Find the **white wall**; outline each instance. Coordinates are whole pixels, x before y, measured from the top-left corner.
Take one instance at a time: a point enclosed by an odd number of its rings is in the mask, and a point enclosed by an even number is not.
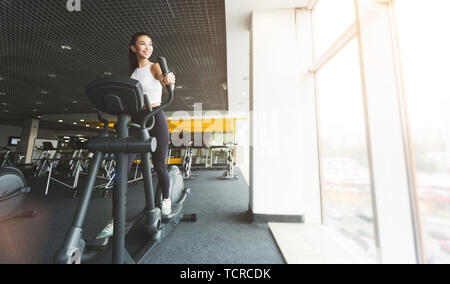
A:
[[[249,185],[250,181],[250,167],[249,144],[250,124],[249,120],[248,113],[235,114],[236,113],[232,116],[237,117],[245,118],[245,120],[236,120],[236,141],[238,144],[236,150],[236,164],[239,168],[245,180]]]
[[[273,215],[303,215],[304,213],[298,177],[299,173],[298,161],[302,158],[297,150],[298,144],[303,137],[297,127],[301,122],[300,111],[300,73],[298,64],[299,50],[299,44],[297,40],[295,9],[278,9],[276,10],[254,12],[252,16],[251,66],[252,70],[251,81],[250,152],[251,152],[250,183],[251,197],[250,206],[254,214]]]
[[[249,64],[250,58],[250,33],[251,15],[253,11],[260,11],[283,8],[303,8],[308,4],[309,0],[225,0],[227,38],[227,69],[229,105],[230,112],[239,111],[249,111],[249,101],[250,85],[249,87],[250,68]]]
[[[250,119],[248,125],[241,125],[243,134],[247,128],[251,136],[248,146],[243,144],[237,160],[242,171],[250,173],[247,179],[250,185],[250,206],[254,214],[271,215],[303,215],[307,223],[321,223],[320,185],[317,136],[317,127],[315,101],[315,77],[307,71],[313,61],[310,11],[304,10],[310,0],[225,0],[227,35],[227,46],[228,90],[230,113],[239,112],[247,112]],[[252,43],[251,35],[252,29],[252,12],[258,19],[256,41]],[[256,73],[252,75],[250,69],[252,55],[254,61]],[[288,98],[290,104],[286,105],[276,100]],[[295,13],[302,13],[296,20]],[[288,72],[282,74],[282,67]],[[298,21],[305,25],[298,26]],[[283,85],[284,80],[290,83]],[[239,159],[244,159],[241,165]]]
[[[258,11],[279,8],[304,8],[310,0],[225,0],[227,40],[227,77],[229,108],[229,116],[234,117],[249,117],[250,93],[250,43],[251,15],[253,11]],[[248,121],[239,123],[238,133],[239,137],[239,144],[237,152],[237,163],[247,182],[250,183],[249,172],[250,168],[249,119]]]

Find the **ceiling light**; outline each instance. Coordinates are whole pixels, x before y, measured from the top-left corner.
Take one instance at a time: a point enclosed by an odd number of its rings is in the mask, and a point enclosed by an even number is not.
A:
[[[183,89],[183,86],[177,86],[176,89]]]
[[[1,76],[0,77],[0,81],[5,79],[5,77]]]
[[[33,109],[33,112],[37,112],[38,110],[37,109]]]
[[[9,104],[5,103],[1,103],[3,106],[7,106]]]
[[[78,104],[78,101],[77,100],[73,100],[72,103],[74,104]]]
[[[6,94],[7,93],[1,92],[0,91],[0,96],[5,96]]]
[[[38,101],[36,102],[35,103],[35,104],[40,105],[42,105],[42,102]]]
[[[77,122],[74,122],[73,125],[77,125]]]
[[[49,73],[48,76],[48,77],[52,78],[56,78],[57,76],[57,75],[53,73]]]
[[[80,122],[84,122],[85,120],[84,119],[80,119]]]
[[[72,50],[72,47],[67,45],[61,45],[61,48],[67,50]]]
[[[45,90],[41,90],[40,93],[44,95],[48,94],[48,91]]]
[[[189,100],[193,99],[191,98],[193,97],[187,97],[184,99]]]
[[[64,121],[62,120],[58,120],[59,123],[62,123]]]
[[[90,125],[86,125],[86,127],[90,127]]]
[[[105,74],[103,75],[107,76],[111,76],[112,74],[112,73],[107,71],[103,73]]]

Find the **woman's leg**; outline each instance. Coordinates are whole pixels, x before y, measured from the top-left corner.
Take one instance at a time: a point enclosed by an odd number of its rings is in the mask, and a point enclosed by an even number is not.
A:
[[[156,172],[158,176],[158,180],[162,193],[164,199],[170,198],[169,188],[170,186],[170,180],[168,171],[166,165],[166,161],[168,152],[169,138],[169,131],[167,121],[164,113],[165,112],[161,111],[157,113],[155,118],[156,120],[154,128],[150,132],[151,137],[156,137],[157,141],[157,147],[156,151],[152,155],[152,161]]]

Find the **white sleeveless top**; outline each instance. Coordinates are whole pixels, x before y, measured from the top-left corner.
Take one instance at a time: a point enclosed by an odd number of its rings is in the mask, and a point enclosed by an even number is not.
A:
[[[144,95],[145,95],[149,98],[150,104],[160,104],[162,95],[162,86],[159,80],[156,80],[153,76],[150,70],[150,66],[153,64],[149,64],[148,66],[141,68],[136,69],[131,76],[131,78],[139,81],[142,87]]]

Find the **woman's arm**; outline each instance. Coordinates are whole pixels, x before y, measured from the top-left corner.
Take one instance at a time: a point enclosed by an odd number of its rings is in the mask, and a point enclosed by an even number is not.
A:
[[[169,73],[165,76],[163,76],[161,68],[159,64],[160,63],[155,63],[154,66],[155,76],[160,82],[163,88],[163,92],[166,93],[167,93],[166,85],[174,85],[175,83],[175,75],[171,72]]]

